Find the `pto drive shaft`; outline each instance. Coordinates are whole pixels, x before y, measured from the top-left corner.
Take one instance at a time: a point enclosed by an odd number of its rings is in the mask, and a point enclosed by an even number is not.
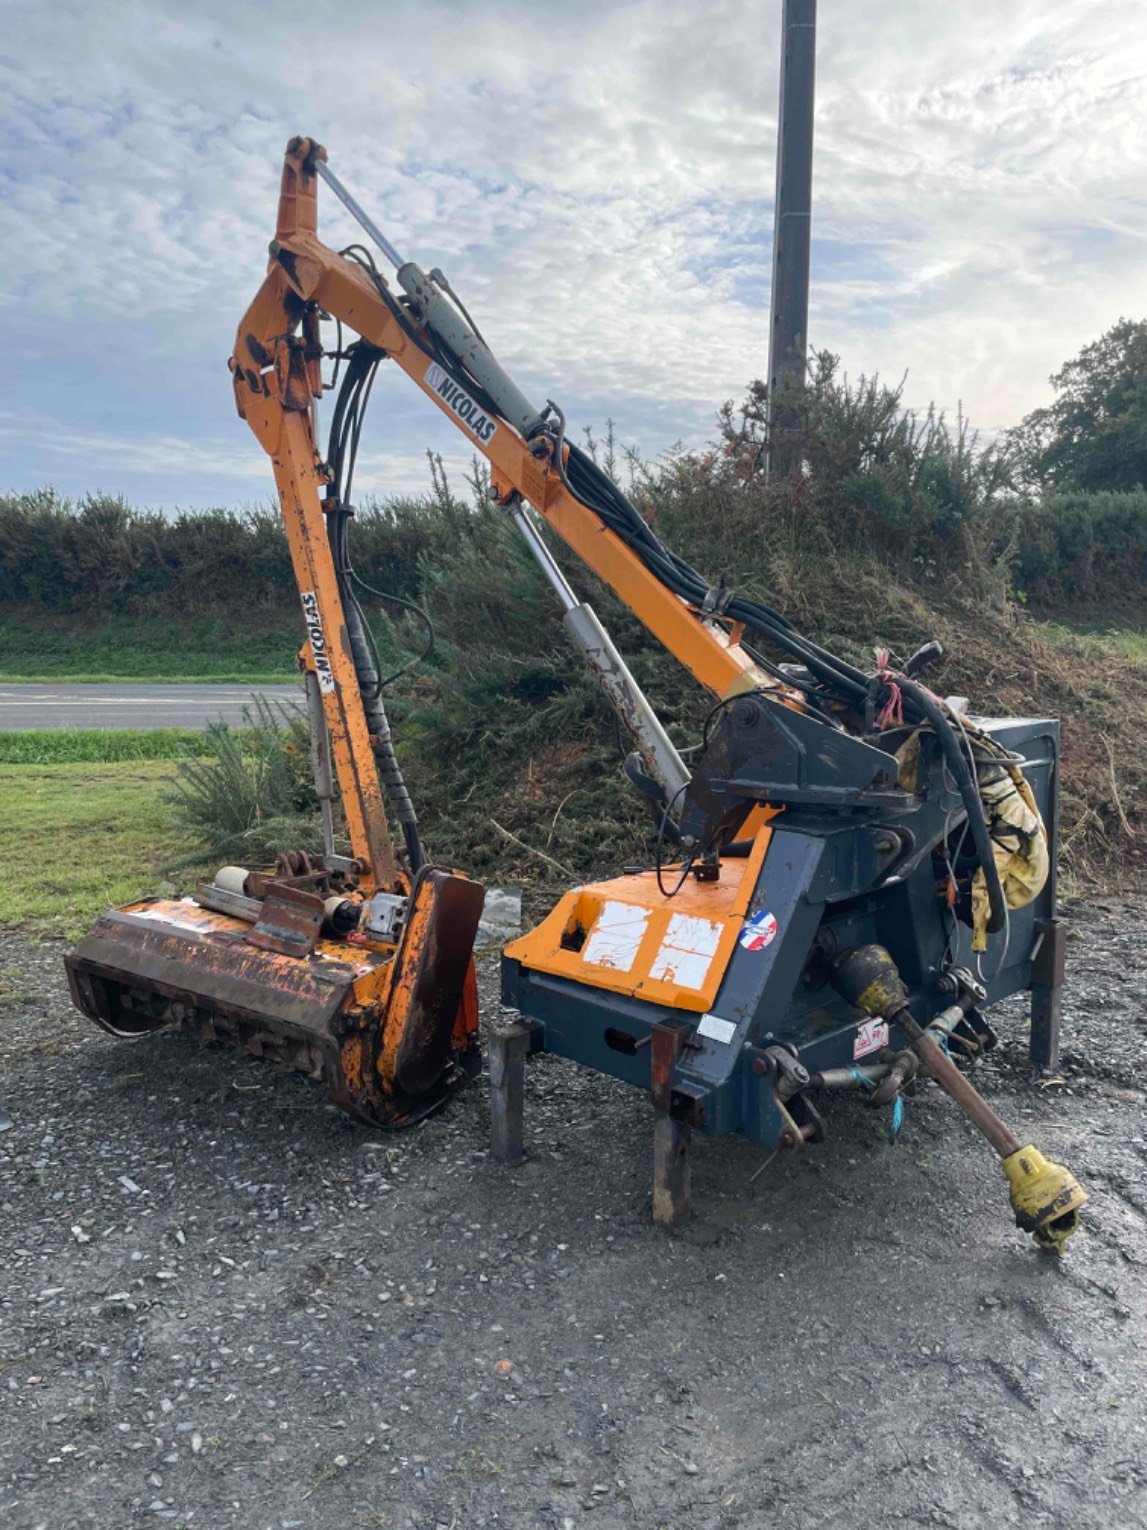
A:
[[[844,953],[835,963],[833,983],[840,993],[868,1015],[881,1017],[901,1029],[924,1069],[957,1104],[998,1154],[1010,1186],[1010,1197],[1017,1225],[1032,1235],[1041,1248],[1061,1254],[1064,1242],[1079,1226],[1079,1211],[1088,1197],[1068,1170],[1047,1160],[1034,1146],[1022,1144],[957,1067],[933,1035],[919,1025],[908,1009],[908,993],[890,954],[880,946],[868,945]]]

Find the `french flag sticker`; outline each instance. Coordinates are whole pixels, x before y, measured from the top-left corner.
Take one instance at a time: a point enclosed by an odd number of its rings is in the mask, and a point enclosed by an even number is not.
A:
[[[739,936],[739,945],[750,951],[761,951],[770,945],[778,933],[778,924],[774,915],[770,912],[762,910],[746,919]]]

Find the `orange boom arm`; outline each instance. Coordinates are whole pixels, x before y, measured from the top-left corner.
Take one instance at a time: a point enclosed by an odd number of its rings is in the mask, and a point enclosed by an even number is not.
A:
[[[496,498],[510,506],[526,500],[703,686],[719,697],[776,685],[736,642],[733,624],[705,614],[669,590],[601,519],[568,490],[554,461],[552,440],[543,434],[530,441],[505,419],[492,416],[422,348],[418,303],[392,296],[384,279],[325,246],[317,236],[317,184],[327,153],[310,139],[295,138],[286,152],[277,228],[266,279],[240,324],[231,365],[238,408],[272,457],[302,588],[315,588],[328,644],[339,620],[337,604],[322,574],[320,486],[327,481],[313,429],[313,404],[321,392],[317,347],[309,333],[319,312],[336,318],[395,362],[490,462]],[[329,700],[327,713],[344,800],[360,797],[363,774],[357,767],[364,744],[355,707]],[[360,798],[351,837],[368,836],[384,822],[377,795]],[[403,267],[426,287],[430,284],[414,267]],[[308,543],[313,562],[305,562]]]

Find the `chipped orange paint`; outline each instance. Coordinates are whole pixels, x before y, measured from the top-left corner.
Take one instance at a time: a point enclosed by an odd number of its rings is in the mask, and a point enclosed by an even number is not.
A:
[[[270,400],[282,384],[269,359],[293,323],[286,306],[288,292],[318,306],[388,354],[456,426],[459,420],[425,378],[432,359],[410,341],[362,267],[326,247],[318,237],[313,219],[316,178],[308,167],[314,155],[326,159],[326,151],[309,139],[292,139],[285,158],[279,220],[267,278],[240,326],[232,365],[238,408],[273,454],[265,429],[252,418],[262,400]],[[600,519],[571,495],[547,462],[539,462],[517,431],[500,420],[490,440],[470,443],[488,459],[499,483],[532,503],[570,547],[610,586],[648,628],[710,691],[722,697],[753,688],[776,689],[776,681],[760,670],[720,622],[706,618],[666,588]]]
[[[357,1099],[361,1097],[363,1093],[366,1068],[364,1055],[365,1049],[365,1041],[362,1033],[354,1033],[344,1039],[340,1048],[340,1061],[345,1084],[351,1095]]]
[[[686,1011],[706,1011],[712,1006],[736,944],[772,835],[767,821],[781,810],[762,807],[753,815],[759,819],[752,850],[746,858],[722,860],[719,880],[705,883],[688,877],[673,898],[660,893],[655,872],[643,872],[591,884],[566,894],[540,925],[506,946],[505,955],[533,971],[545,972]],[[631,940],[624,968],[586,959],[586,953],[593,954],[592,935],[606,904],[633,908],[639,937]],[[674,961],[673,922],[675,914],[710,925],[711,950],[696,958]],[[661,878],[671,889],[680,877],[680,868],[666,867]],[[686,966],[699,981],[683,981]]]
[[[479,1010],[475,962],[471,958],[468,967],[461,1000],[455,1020],[452,1036],[452,1046],[457,1052],[465,1051],[473,1044],[479,1028]]]
[[[385,1024],[377,1061],[377,1071],[385,1089],[393,1087],[398,1056],[413,1009],[421,957],[429,934],[435,901],[431,884],[421,883],[410,903],[401,948],[401,961],[393,975],[389,1002],[386,1009]]]
[[[287,312],[292,293],[280,265],[274,265],[240,324],[231,365],[238,410],[271,458],[296,580],[304,606],[310,605],[307,667],[320,673],[320,689],[352,850],[365,866],[364,888],[406,891],[394,854],[353,660],[319,490],[327,481],[314,435],[311,402],[323,392],[318,365],[291,334],[297,323]],[[284,161],[276,238],[313,237],[317,222],[316,179],[297,156]],[[333,683],[322,688],[328,666]],[[324,652],[316,656],[315,644],[321,640]]]

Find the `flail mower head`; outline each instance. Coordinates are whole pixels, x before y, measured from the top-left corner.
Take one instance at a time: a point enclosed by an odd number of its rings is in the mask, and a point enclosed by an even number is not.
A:
[[[119,1038],[137,1038],[165,1027],[181,1027],[203,1042],[220,1042],[258,1057],[265,1057],[324,1081],[335,1103],[355,1118],[374,1127],[407,1126],[432,1111],[477,1070],[477,995],[471,954],[484,896],[482,885],[429,865],[418,874],[406,899],[383,893],[369,900],[333,893],[334,879],[323,870],[273,876],[228,868],[193,897],[145,899],[105,913],[65,961],[74,1002],[101,1028]]]

